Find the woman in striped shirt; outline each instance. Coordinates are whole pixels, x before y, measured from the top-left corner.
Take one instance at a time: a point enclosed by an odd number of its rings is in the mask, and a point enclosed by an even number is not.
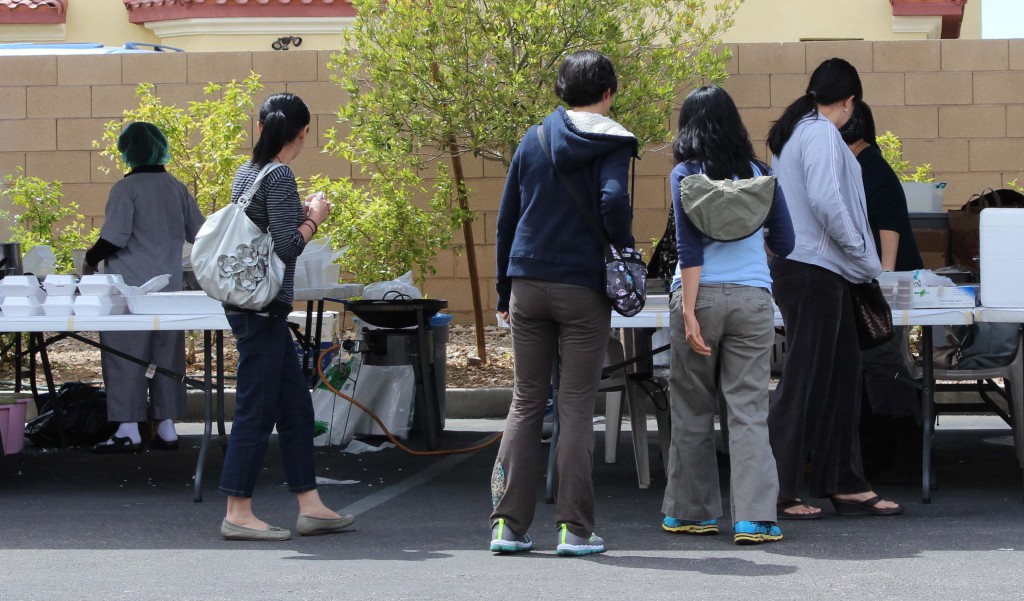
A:
[[[289,491],[296,494],[300,509],[295,529],[304,535],[338,532],[354,522],[353,516],[340,515],[324,505],[316,489],[313,446],[313,413],[311,397],[297,359],[286,320],[292,304],[295,260],[329,214],[330,204],[320,195],[310,195],[303,204],[289,163],[298,156],[309,130],[310,114],[305,102],[290,93],[271,95],[260,108],[258,129],[260,135],[251,160],[237,170],[232,187],[233,202],[252,185],[260,171],[272,161],[284,164],[266,175],[245,213],[262,230],[271,232],[275,252],[285,264],[283,284],[279,295],[262,311],[249,311],[225,305],[226,315],[236,338],[238,353],[236,410],[219,489],[228,497],[226,514],[221,526],[222,537],[233,540],[288,540],[291,531],[266,524],[252,513],[252,494],[275,425]]]

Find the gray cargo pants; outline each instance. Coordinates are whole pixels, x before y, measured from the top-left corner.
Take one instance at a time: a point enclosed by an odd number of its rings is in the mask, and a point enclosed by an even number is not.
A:
[[[670,300],[671,352],[670,388],[672,431],[663,514],[679,519],[699,521],[716,519],[723,514],[714,437],[714,416],[718,408],[719,394],[724,398],[727,411],[731,473],[730,482],[731,517],[733,521],[776,521],[778,478],[768,434],[767,420],[769,401],[770,353],[774,339],[774,323],[771,294],[765,289],[731,284],[709,285],[700,284],[695,307],[702,335],[712,352],[710,358],[695,353],[686,341],[682,312],[682,293],[675,292]],[[716,363],[720,369],[716,379]]]

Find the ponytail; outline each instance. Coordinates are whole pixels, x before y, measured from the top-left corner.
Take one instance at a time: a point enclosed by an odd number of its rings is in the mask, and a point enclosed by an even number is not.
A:
[[[262,130],[259,138],[253,148],[252,163],[256,168],[261,168],[276,158],[285,145],[296,139],[311,121],[309,109],[299,97],[289,93],[280,93],[269,97],[260,108],[259,121],[262,125]]]
[[[817,114],[817,105],[811,92],[800,97],[788,106],[781,117],[770,128],[768,134],[768,146],[773,155],[777,156],[781,155],[782,149],[791,137],[796,125],[806,114]]]
[[[808,114],[817,115],[818,105],[829,105],[853,96],[855,101],[859,102],[863,95],[862,84],[855,67],[847,61],[839,58],[832,58],[824,61],[815,69],[810,78],[806,93],[788,106],[781,117],[771,127],[768,134],[768,145],[772,153],[777,156],[781,155],[783,148],[790,138],[798,122]]]

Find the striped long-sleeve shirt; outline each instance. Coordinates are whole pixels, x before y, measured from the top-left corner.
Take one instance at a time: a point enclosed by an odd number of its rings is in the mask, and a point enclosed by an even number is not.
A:
[[[305,217],[305,208],[300,199],[293,171],[286,165],[273,170],[265,177],[246,210],[246,214],[261,230],[270,232],[274,245],[274,251],[286,265],[281,289],[275,301],[290,305],[294,297],[294,275],[296,259],[302,252],[306,244],[298,228]],[[236,172],[232,185],[232,201],[236,200],[253,184],[260,170],[249,161]]]

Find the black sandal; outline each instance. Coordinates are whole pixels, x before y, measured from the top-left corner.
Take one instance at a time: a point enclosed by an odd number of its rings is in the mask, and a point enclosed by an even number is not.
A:
[[[141,452],[142,448],[141,443],[133,443],[130,438],[113,436],[107,441],[99,443],[92,447],[91,452],[101,454],[119,454],[136,453]]]
[[[798,499],[777,502],[777,518],[781,520],[810,520],[821,519],[824,514],[823,509],[809,505]],[[806,507],[818,510],[810,513],[797,513],[785,511],[795,507]]]
[[[904,506],[897,504],[897,507],[884,509],[876,506],[883,500],[880,496],[876,495],[868,499],[862,501],[844,500],[832,497],[831,501],[838,516],[883,516],[898,515],[904,513]]]

